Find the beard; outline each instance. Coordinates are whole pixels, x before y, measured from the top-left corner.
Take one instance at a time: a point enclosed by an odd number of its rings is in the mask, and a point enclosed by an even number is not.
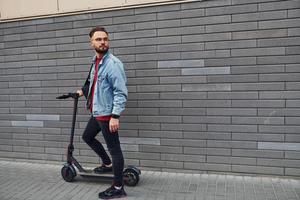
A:
[[[100,46],[102,47],[95,48],[95,51],[100,54],[104,54],[108,51],[109,47],[107,46]]]

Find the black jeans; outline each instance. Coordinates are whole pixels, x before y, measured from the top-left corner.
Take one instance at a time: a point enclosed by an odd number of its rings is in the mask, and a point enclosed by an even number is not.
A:
[[[108,165],[112,163],[114,176],[114,184],[117,186],[122,186],[123,184],[123,176],[124,160],[121,148],[119,139],[118,132],[111,133],[109,129],[109,121],[99,121],[95,119],[97,118],[91,117],[88,122],[84,132],[82,136],[83,140],[94,150],[101,159],[104,164]],[[112,158],[112,162],[111,161],[102,144],[96,139],[95,140],[96,135],[101,131],[106,143],[108,149],[110,153]]]

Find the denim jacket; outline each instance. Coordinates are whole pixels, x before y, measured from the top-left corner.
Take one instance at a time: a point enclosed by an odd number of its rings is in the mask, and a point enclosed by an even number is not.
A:
[[[88,105],[89,103],[91,92],[91,88],[93,84],[95,69],[96,56],[94,56],[90,71],[88,76],[82,89],[84,95],[87,99],[87,107],[92,106],[93,115],[94,117],[112,115],[112,114],[120,116],[121,112],[125,109],[125,105],[127,100],[128,93],[126,85],[126,77],[123,65],[121,61],[111,53],[107,52],[103,57],[98,67],[98,75],[97,82],[94,89],[93,105]]]

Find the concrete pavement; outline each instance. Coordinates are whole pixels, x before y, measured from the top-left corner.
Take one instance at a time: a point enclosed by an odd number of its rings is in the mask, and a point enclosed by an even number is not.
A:
[[[231,175],[209,174],[192,174],[142,171],[141,179],[139,183],[136,187],[125,187],[128,197],[122,199],[135,200],[300,200],[300,179],[286,178],[254,176]],[[34,163],[26,161],[15,161],[0,159],[0,200],[94,200],[98,199],[98,193],[110,186],[110,182],[106,182],[93,180],[89,180],[77,177],[75,182],[69,183],[65,182],[61,177],[60,172],[62,165],[42,163]]]

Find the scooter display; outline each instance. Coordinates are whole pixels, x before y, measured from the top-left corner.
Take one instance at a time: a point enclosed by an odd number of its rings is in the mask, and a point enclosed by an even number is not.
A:
[[[81,176],[81,177],[90,178],[88,177],[107,179],[113,179],[113,174],[111,173],[96,173],[92,170],[90,170],[83,168],[73,155],[74,147],[73,143],[75,130],[75,126],[76,120],[77,110],[79,95],[76,93],[69,93],[64,95],[56,97],[56,99],[64,99],[73,98],[74,100],[72,122],[70,140],[67,150],[67,163],[65,163],[61,170],[61,174],[64,180],[68,182],[72,182],[77,175],[77,174]],[[124,184],[128,186],[135,186],[137,185],[139,181],[139,177],[141,173],[139,169],[134,166],[128,165],[123,171],[123,176]]]

